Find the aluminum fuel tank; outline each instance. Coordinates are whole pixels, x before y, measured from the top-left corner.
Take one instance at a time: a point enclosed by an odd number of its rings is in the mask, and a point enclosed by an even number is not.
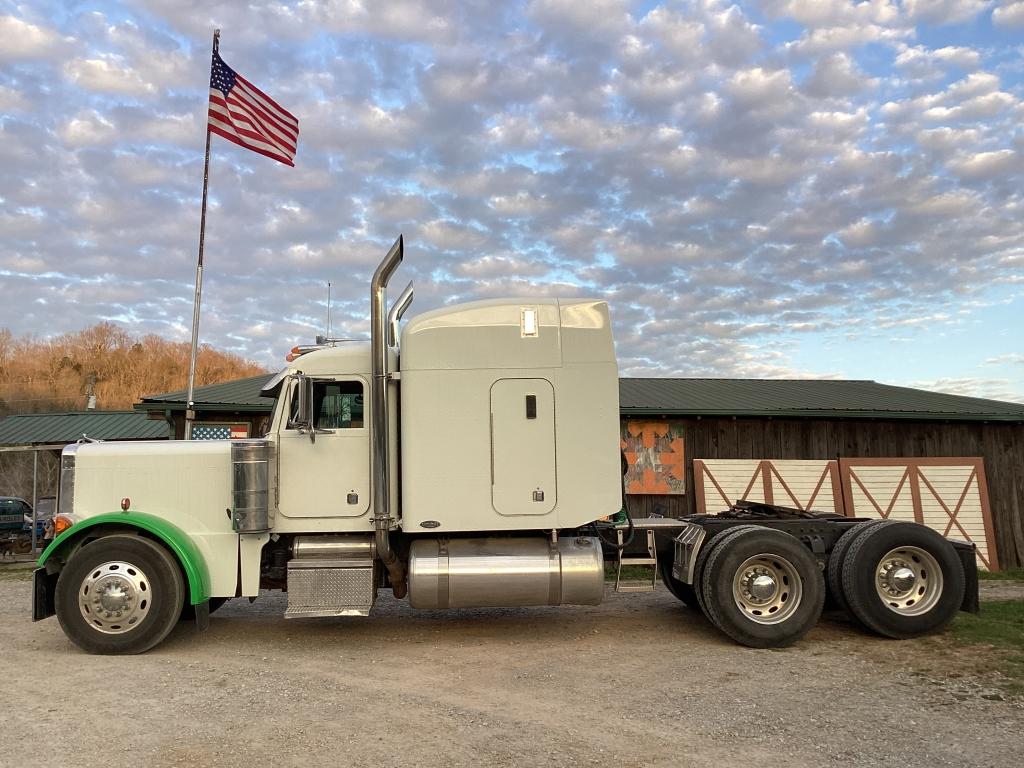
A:
[[[416,608],[501,607],[556,605],[564,604],[595,605],[602,601],[604,590],[604,565],[600,542],[597,538],[572,536],[553,542],[543,537],[503,538],[499,537],[422,539],[414,542],[410,550],[409,569],[409,603]]]

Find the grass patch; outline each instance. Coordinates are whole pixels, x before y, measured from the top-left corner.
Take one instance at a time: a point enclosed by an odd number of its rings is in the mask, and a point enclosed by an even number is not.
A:
[[[1010,649],[1024,653],[1024,601],[998,601],[984,604],[979,615],[959,613],[953,625],[953,635],[958,641],[966,643],[983,643]]]
[[[981,615],[959,613],[951,628],[951,635],[954,642],[964,646],[989,646],[995,649],[993,669],[1004,677],[1006,690],[1015,695],[1024,695],[1024,601],[999,601],[983,604]]]
[[[0,564],[0,581],[28,581],[32,579],[33,573],[33,568],[13,567],[6,567]]]
[[[650,566],[637,566],[623,565],[621,577],[624,581],[650,581],[652,578],[652,571]],[[616,574],[616,564],[612,563],[610,564],[606,563],[604,572],[606,581],[614,581]]]
[[[978,574],[979,580],[988,581],[994,581],[1015,580],[1024,581],[1024,568],[1019,568],[1015,569],[1008,569],[997,572],[984,571],[979,569]]]

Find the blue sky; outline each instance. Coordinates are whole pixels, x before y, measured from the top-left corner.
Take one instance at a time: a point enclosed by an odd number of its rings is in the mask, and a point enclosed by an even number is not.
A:
[[[334,334],[364,336],[369,275],[396,235],[405,232],[408,258],[395,282],[416,282],[415,312],[450,302],[507,295],[600,296],[610,303],[623,375],[862,378],[1024,403],[1024,0],[940,0],[723,3],[544,0],[506,4],[424,0],[252,3],[153,0],[76,4],[0,2],[0,328],[44,338],[110,319],[136,333],[188,339],[198,230],[210,41],[214,26],[222,28],[221,57],[300,118],[297,166],[291,169],[214,137],[201,340],[277,368],[289,348],[324,331],[327,281],[332,281]]]

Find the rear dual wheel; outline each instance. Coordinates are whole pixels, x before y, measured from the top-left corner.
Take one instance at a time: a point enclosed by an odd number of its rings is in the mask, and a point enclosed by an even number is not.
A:
[[[830,554],[826,571],[826,579],[827,593],[832,599],[837,607],[845,611],[849,611],[849,605],[844,594],[842,584],[842,567],[850,546],[854,540],[872,528],[891,524],[896,521],[882,520],[876,520],[868,522],[860,523],[849,528],[838,540]]]
[[[841,594],[851,615],[867,628],[881,635],[898,639],[911,638],[939,631],[951,622],[963,601],[965,580],[962,564],[951,544],[936,532],[924,526],[907,522],[886,521],[865,526],[853,537],[838,562],[829,565],[841,575]]]

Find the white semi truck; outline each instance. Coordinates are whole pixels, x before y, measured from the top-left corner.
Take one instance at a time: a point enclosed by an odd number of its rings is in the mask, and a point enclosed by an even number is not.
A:
[[[411,284],[386,314],[386,287],[404,254],[401,236],[378,266],[372,282],[370,343],[322,342],[296,352],[267,388],[277,399],[268,434],[252,440],[76,444],[63,450],[56,538],[41,555],[34,576],[33,619],[55,615],[71,641],[92,653],[139,653],[159,643],[184,616],[208,627],[210,613],[231,597],[257,597],[261,589],[287,590],[286,618],[369,615],[381,588],[419,608],[598,604],[605,594],[605,560],[659,570],[668,589],[741,644],[777,648],[801,638],[818,621],[827,594],[868,628],[890,637],[911,637],[939,630],[960,610],[977,610],[977,578],[973,545],[947,541],[928,528],[910,523],[860,520],[760,505],[740,505],[721,514],[609,522],[624,504],[619,436],[618,377],[607,304],[596,300],[517,299],[481,301],[447,307],[416,316],[397,329],[412,298]]]

